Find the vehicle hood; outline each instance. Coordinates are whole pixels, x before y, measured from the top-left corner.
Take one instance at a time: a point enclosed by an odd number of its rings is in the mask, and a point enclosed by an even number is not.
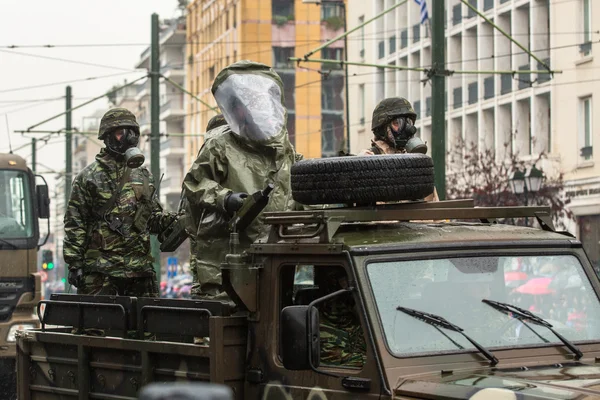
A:
[[[496,369],[476,371],[443,376],[437,375],[430,375],[421,379],[407,379],[400,382],[395,390],[395,395],[429,399],[548,399],[600,399],[600,367],[581,363],[534,367],[526,369]]]

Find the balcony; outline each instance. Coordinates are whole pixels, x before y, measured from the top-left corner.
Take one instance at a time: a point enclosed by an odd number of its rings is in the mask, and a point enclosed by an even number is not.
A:
[[[183,96],[177,96],[179,97],[172,98],[168,101],[160,106],[160,120],[167,121],[175,119],[179,119],[185,115],[185,111],[183,108]]]
[[[471,105],[477,103],[478,99],[478,82],[473,82],[469,84],[468,85],[468,104]]]
[[[484,79],[484,99],[488,99],[493,98],[495,94],[494,82],[494,77],[492,76],[493,77],[488,77]]]
[[[453,109],[457,109],[462,107],[463,100],[462,97],[462,87],[458,87],[453,89]]]
[[[519,81],[518,88],[519,90],[531,87],[531,74],[519,74]],[[519,71],[528,71],[532,68],[530,68],[530,64],[526,64],[519,67]]]
[[[502,74],[500,79],[501,87],[500,94],[503,95],[511,92],[512,90],[512,83],[513,79],[511,75],[507,74]]]
[[[135,97],[135,101],[139,101],[150,95],[150,81],[148,78],[147,80],[138,85],[137,86],[137,91]]]

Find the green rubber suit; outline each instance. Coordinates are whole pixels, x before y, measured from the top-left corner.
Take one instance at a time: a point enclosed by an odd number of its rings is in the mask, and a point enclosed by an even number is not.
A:
[[[220,265],[225,259],[229,246],[229,233],[227,224],[232,215],[232,209],[227,209],[229,195],[241,193],[250,194],[263,189],[271,182],[275,187],[265,211],[283,211],[292,209],[296,206],[291,194],[290,171],[292,164],[302,156],[297,155],[289,139],[286,127],[287,115],[283,101],[283,83],[279,76],[267,65],[249,61],[241,61],[228,66],[219,73],[212,86],[212,92],[228,124],[211,130],[195,161],[184,179],[183,191],[197,230],[195,237],[196,268],[192,290],[193,298],[229,300],[227,294],[222,290]],[[269,233],[261,214],[240,236],[241,250],[248,248],[253,241]]]

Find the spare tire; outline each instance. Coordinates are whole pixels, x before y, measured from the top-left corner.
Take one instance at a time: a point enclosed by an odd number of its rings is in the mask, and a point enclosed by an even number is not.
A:
[[[412,200],[422,199],[432,193],[434,189],[434,182],[433,161],[429,156],[422,154],[398,154],[394,155],[352,156],[302,160],[293,165],[291,171],[291,181],[293,198],[298,202],[307,205],[341,203],[358,203],[363,204],[387,201]]]

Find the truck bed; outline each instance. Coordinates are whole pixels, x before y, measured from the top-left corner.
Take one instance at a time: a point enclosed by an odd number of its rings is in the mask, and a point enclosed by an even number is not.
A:
[[[187,381],[202,381],[225,384],[231,387],[239,400],[243,398],[247,329],[246,316],[218,316],[178,318],[178,312],[171,299],[169,307],[164,307],[182,326],[163,321],[162,325],[153,323],[151,314],[144,316],[143,327],[157,326],[160,332],[153,332],[156,337],[151,340],[129,339],[132,330],[121,332],[113,330],[105,309],[103,321],[92,328],[83,326],[85,334],[73,333],[73,327],[59,327],[31,330],[19,333],[17,341],[17,354],[18,396],[19,400],[58,399],[107,399],[114,400],[137,399],[137,393],[142,386],[154,382]],[[210,339],[209,345],[196,345],[189,337],[170,340],[164,338],[190,325],[207,332]],[[52,323],[52,313],[47,313],[53,305],[51,301],[46,304],[44,323]],[[55,303],[54,315],[61,311],[61,318],[65,320],[63,305]],[[91,336],[91,329],[103,329],[104,336]],[[90,310],[78,314],[88,320],[95,314]],[[154,306],[155,311],[160,311],[161,306]],[[182,309],[188,309],[182,302]]]

